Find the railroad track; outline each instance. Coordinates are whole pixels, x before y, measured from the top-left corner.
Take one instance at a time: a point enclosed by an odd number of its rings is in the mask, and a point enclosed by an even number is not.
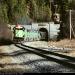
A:
[[[63,65],[69,68],[71,68],[75,69],[75,58],[68,56],[56,53],[53,52],[40,49],[28,46],[25,45],[21,43],[22,44],[18,44],[14,45],[16,46],[23,49],[38,55],[51,61],[53,61]]]
[[[0,53],[1,56],[15,56],[19,54],[21,54],[27,51],[27,52],[32,53],[33,53],[42,57],[51,61],[57,62],[58,63],[69,68],[75,69],[75,58],[68,56],[56,53],[49,51],[48,51],[41,49],[36,48],[28,46],[25,45],[21,43],[22,44],[16,44],[14,45],[24,50],[14,52],[12,53]],[[16,65],[16,63],[14,64],[0,64],[1,65]],[[22,63],[22,65],[23,65],[23,64]]]

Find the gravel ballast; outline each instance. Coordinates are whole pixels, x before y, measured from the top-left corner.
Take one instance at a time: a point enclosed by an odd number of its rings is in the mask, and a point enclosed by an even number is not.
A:
[[[29,52],[27,51],[23,52],[25,53],[18,54],[15,56],[1,56],[0,54],[0,64],[3,64],[5,65],[3,66],[0,65],[0,73],[75,73],[75,70],[71,69],[68,68],[57,63],[50,60],[48,60],[37,55]],[[9,53],[22,50],[23,49],[18,48],[14,45],[10,45],[8,46],[0,47],[0,51],[1,49],[0,53]],[[45,48],[48,47],[46,42],[46,46],[44,41],[44,43],[41,42],[41,44],[39,41],[40,45],[42,44],[42,46],[39,47],[43,47],[44,45]],[[37,44],[39,48],[38,41],[37,43]],[[36,46],[33,44],[32,44],[32,45]]]

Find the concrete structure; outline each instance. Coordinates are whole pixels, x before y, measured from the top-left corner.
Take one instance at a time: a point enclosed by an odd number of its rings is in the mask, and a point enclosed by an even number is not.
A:
[[[48,22],[44,23],[45,22],[41,23],[32,23],[32,25],[21,25],[24,26],[26,30],[29,30],[36,31],[40,32],[41,36],[41,40],[51,40],[49,39],[53,40],[56,40],[58,35],[60,35],[58,33],[60,32],[59,27],[60,29],[60,24],[54,24],[54,22]],[[11,28],[12,32],[13,31],[13,27],[16,25],[12,25]]]
[[[60,32],[59,27],[60,29],[60,24],[54,24],[54,22],[48,22],[44,23],[45,22],[41,23],[32,23],[32,25],[23,25],[26,29],[31,30],[35,30],[39,31],[42,35],[41,34],[42,39],[50,40],[50,39],[54,40],[58,38],[56,37],[60,34],[57,34]]]

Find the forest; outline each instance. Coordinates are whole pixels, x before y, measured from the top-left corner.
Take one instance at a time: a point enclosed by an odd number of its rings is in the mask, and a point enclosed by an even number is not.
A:
[[[0,20],[1,20],[6,23],[12,24],[21,23],[26,24],[32,22],[50,22],[52,19],[52,14],[55,12],[54,5],[56,5],[57,3],[58,7],[56,11],[56,12],[60,13],[61,17],[61,19],[64,23],[65,21],[65,16],[66,10],[73,9],[75,9],[75,0],[0,0]]]

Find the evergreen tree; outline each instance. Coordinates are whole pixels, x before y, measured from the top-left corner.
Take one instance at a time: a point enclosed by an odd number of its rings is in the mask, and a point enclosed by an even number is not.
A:
[[[37,22],[40,21],[38,22],[45,21],[50,21],[51,19],[52,11],[53,11],[53,7],[52,6],[52,10],[51,12],[51,8],[50,1],[53,1],[51,0],[0,0],[0,18],[2,18],[5,22],[13,24],[17,23],[19,20],[20,18],[20,21],[23,21],[27,18],[29,18],[35,22]],[[64,23],[65,21],[65,16],[66,10],[71,9],[75,9],[75,1],[74,0],[68,1],[70,0],[54,0],[54,4],[57,4],[58,6],[58,11],[57,9],[58,13],[62,14],[61,15],[61,19]]]

